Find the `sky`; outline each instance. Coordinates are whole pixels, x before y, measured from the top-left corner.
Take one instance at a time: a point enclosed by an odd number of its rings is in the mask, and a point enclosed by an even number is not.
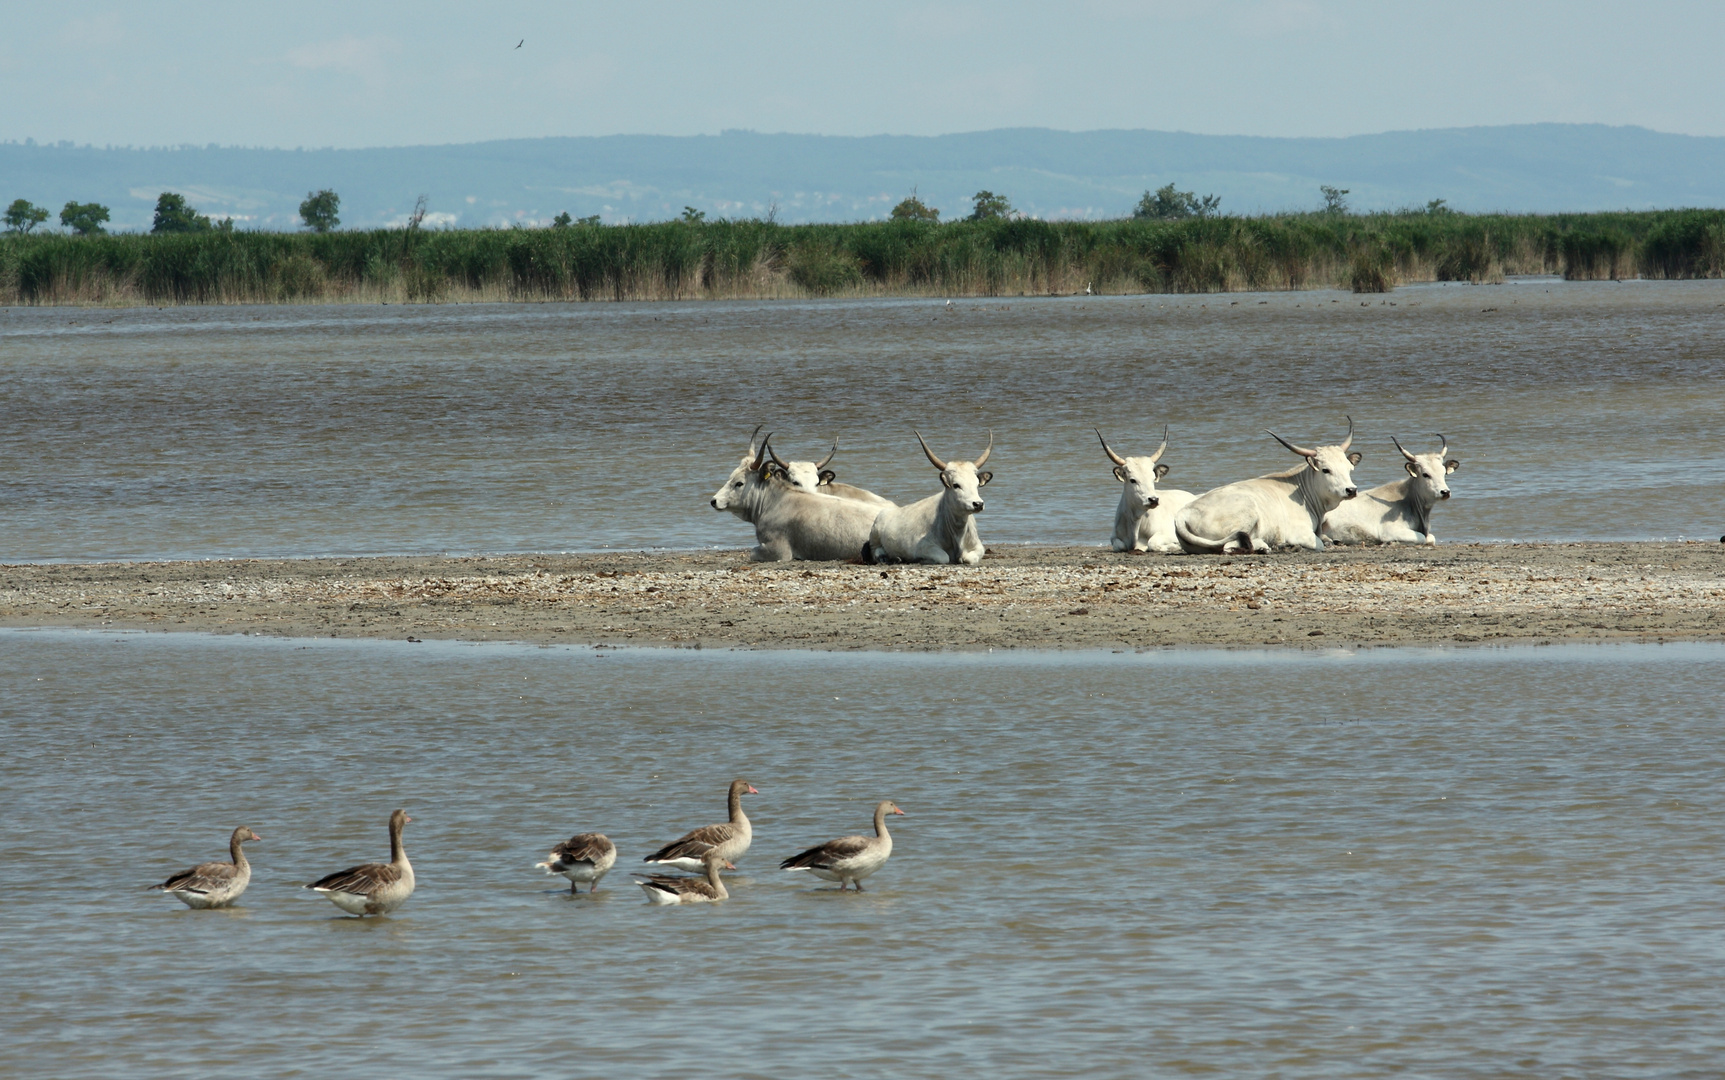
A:
[[[462,2],[262,4],[7,0],[0,54],[0,140],[127,146],[359,147],[454,143],[536,136],[715,133],[727,129],[838,135],[947,133],[1028,126],[1073,130],[1132,128],[1265,136],[1342,136],[1386,131],[1550,121],[1636,125],[1678,134],[1725,136],[1725,4],[1713,2],[1496,2],[1395,3],[1318,0],[1252,0],[1223,4],[1075,0],[1065,3],[711,3]]]

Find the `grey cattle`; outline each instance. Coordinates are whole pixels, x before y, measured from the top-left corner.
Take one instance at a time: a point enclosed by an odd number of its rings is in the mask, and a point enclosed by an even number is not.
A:
[[[974,461],[943,462],[932,453],[918,431],[917,438],[930,462],[939,470],[944,491],[907,506],[881,508],[869,533],[865,559],[875,562],[963,563],[971,566],[981,561],[985,551],[974,524],[974,515],[985,508],[979,489],[992,479],[992,473],[978,470],[986,461],[992,449],[992,432],[987,449]]]
[[[1182,548],[1188,553],[1249,553],[1286,547],[1323,548],[1318,529],[1326,513],[1357,494],[1350,471],[1363,457],[1359,452],[1348,453],[1353,431],[1350,417],[1348,437],[1340,444],[1308,449],[1289,443],[1273,432],[1267,432],[1289,450],[1306,459],[1294,469],[1225,485],[1202,494],[1176,514],[1174,527]]]
[[[827,456],[819,462],[793,461],[788,462],[778,459],[776,453],[771,454],[772,460],[785,480],[801,490],[860,501],[882,507],[897,505],[867,489],[836,482],[836,472],[826,467],[836,453],[836,440]]]
[[[1114,464],[1113,475],[1124,485],[1117,508],[1111,544],[1114,551],[1177,553],[1183,550],[1173,528],[1174,515],[1196,497],[1180,489],[1158,489],[1155,483],[1170,471],[1167,465],[1157,463],[1168,446],[1165,429],[1161,446],[1150,456],[1123,457],[1115,453],[1096,430],[1104,452]]]
[[[1392,440],[1404,458],[1407,477],[1360,493],[1356,499],[1342,503],[1325,516],[1320,530],[1324,538],[1340,544],[1401,543],[1435,545],[1436,541],[1430,526],[1430,515],[1436,503],[1451,498],[1446,477],[1460,468],[1459,459],[1444,460],[1449,448],[1443,435],[1437,434],[1441,447],[1437,452],[1416,455],[1409,452],[1392,435]]]
[[[751,454],[745,456],[710,501],[715,510],[728,510],[754,525],[758,545],[750,551],[751,562],[853,559],[870,536],[870,527],[879,508],[862,502],[802,491],[770,472],[770,435],[757,446],[751,439]]]

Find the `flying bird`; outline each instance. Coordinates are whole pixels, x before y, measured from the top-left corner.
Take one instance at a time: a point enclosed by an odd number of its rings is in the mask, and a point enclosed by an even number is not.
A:
[[[524,44],[524,39],[522,39],[515,48],[520,49]]]

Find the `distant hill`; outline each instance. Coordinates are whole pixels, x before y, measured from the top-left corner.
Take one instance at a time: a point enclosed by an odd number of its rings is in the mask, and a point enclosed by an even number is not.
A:
[[[330,187],[341,193],[344,228],[403,222],[419,194],[429,195],[430,223],[466,226],[544,223],[560,211],[617,222],[666,219],[691,205],[713,216],[760,217],[774,210],[783,223],[881,218],[914,188],[947,218],[962,216],[980,188],[1002,193],[1024,212],[1047,219],[1124,217],[1144,191],[1166,184],[1221,196],[1223,212],[1248,213],[1316,208],[1321,184],[1350,189],[1355,210],[1394,209],[1441,198],[1463,211],[1545,212],[1725,205],[1725,138],[1670,135],[1635,127],[1542,124],[1400,132],[1336,139],[1215,136],[1149,131],[1064,132],[1044,129],[1009,129],[941,136],[834,137],[729,131],[716,136],[625,136],[507,140],[474,144],[345,150],[279,150],[213,146],[141,149],[0,142],[0,204],[21,197],[56,210],[68,200],[110,205],[115,229],[147,228],[157,193],[178,190],[205,214],[236,217],[244,228],[297,228],[297,203],[312,189]]]

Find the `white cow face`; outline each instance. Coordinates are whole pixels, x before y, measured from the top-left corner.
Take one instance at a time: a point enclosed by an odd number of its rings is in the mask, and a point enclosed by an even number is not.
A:
[[[1123,463],[1115,466],[1113,470],[1114,476],[1125,485],[1124,489],[1131,506],[1136,510],[1154,509],[1159,505],[1160,499],[1156,492],[1156,483],[1170,471],[1167,464],[1158,464],[1155,457],[1124,457]]]
[[[765,467],[753,453],[745,456],[710,500],[712,507],[717,510],[742,514],[745,496],[755,488],[766,483]]]
[[[1444,460],[1442,451],[1411,455],[1411,460],[1405,461],[1405,468],[1415,484],[1412,494],[1427,504],[1450,498],[1451,494],[1446,477],[1460,468],[1460,462],[1456,459]]]
[[[808,461],[788,461],[778,474],[794,487],[810,492],[817,492],[819,487],[831,483],[836,477],[834,470],[817,468],[816,463]]]
[[[1330,445],[1318,447],[1307,460],[1310,468],[1318,475],[1320,486],[1325,489],[1328,496],[1337,502],[1357,497],[1357,490],[1351,475],[1352,468],[1362,460],[1363,455],[1357,451],[1350,452],[1343,446]]]
[[[984,508],[984,501],[980,494],[980,488],[991,481],[992,473],[988,471],[979,471],[973,462],[949,462],[940,474],[942,485],[950,491],[961,507],[971,513],[981,513]]]

